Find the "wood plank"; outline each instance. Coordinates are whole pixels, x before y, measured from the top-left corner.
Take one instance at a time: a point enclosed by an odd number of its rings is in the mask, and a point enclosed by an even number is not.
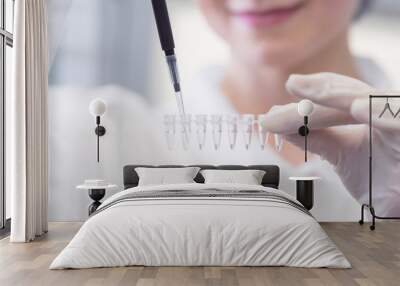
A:
[[[28,244],[9,244],[8,239],[0,240],[0,285],[5,286],[27,285],[31,286],[62,285],[70,286],[75,285],[113,285],[160,286],[179,286],[183,285],[206,286],[226,285],[233,286],[302,285],[306,286],[335,285],[386,286],[399,285],[400,275],[400,222],[379,222],[376,231],[372,232],[368,229],[368,225],[360,226],[356,223],[325,223],[321,224],[330,237],[344,253],[352,264],[353,268],[348,270],[338,269],[314,269],[279,267],[129,267],[52,271],[48,269],[50,263],[70,240],[80,227],[81,223],[50,223],[50,229],[49,233],[36,241]]]

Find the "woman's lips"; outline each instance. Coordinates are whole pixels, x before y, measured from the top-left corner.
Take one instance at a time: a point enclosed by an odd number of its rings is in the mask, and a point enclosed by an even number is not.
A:
[[[303,3],[301,3],[291,7],[273,9],[262,11],[248,11],[232,12],[233,16],[242,22],[248,25],[253,27],[257,27],[261,26],[263,27],[274,26],[282,23],[289,19],[289,18],[295,14],[303,7]]]

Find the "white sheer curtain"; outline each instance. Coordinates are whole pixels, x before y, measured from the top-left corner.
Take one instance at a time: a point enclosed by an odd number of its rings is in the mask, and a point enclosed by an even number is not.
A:
[[[47,231],[47,195],[48,187],[47,152],[48,148],[47,135],[48,54],[47,41],[47,21],[46,0],[20,0],[15,2],[15,23],[14,54],[13,91],[10,100],[11,111],[7,114],[9,145],[10,156],[8,162],[10,170],[9,175],[12,203],[11,218],[11,233],[10,242],[28,242]]]

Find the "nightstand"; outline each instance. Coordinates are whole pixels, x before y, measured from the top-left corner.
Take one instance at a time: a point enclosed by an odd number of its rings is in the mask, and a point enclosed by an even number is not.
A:
[[[100,200],[105,196],[106,190],[110,189],[114,189],[117,188],[117,185],[109,184],[99,184],[93,185],[85,183],[86,184],[80,185],[79,184],[76,188],[80,190],[88,190],[89,197],[93,200],[93,202],[88,208],[88,212],[89,216],[94,212],[97,210],[97,209],[101,204]]]
[[[307,210],[311,210],[313,208],[314,200],[314,191],[313,189],[314,181],[320,179],[320,177],[290,177],[289,179],[293,181],[296,181],[296,198]]]

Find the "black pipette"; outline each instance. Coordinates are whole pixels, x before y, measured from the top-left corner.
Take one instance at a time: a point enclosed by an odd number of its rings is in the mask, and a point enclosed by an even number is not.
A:
[[[181,89],[179,75],[177,65],[177,61],[174,50],[175,46],[168,12],[167,5],[165,0],[152,0],[152,4],[157,27],[162,49],[164,51],[175,93],[179,111],[181,116],[185,116],[184,110],[183,101],[181,93]]]

